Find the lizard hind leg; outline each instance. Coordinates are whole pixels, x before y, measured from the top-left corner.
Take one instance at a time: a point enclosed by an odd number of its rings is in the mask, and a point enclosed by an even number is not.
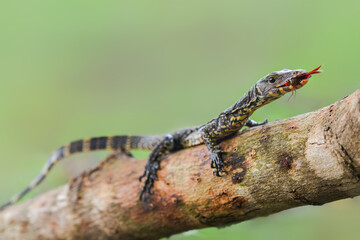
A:
[[[158,179],[157,173],[160,168],[160,163],[162,159],[162,156],[168,151],[170,151],[174,149],[174,138],[173,136],[169,134],[169,135],[165,136],[165,138],[156,145],[154,147],[149,156],[148,162],[147,163],[145,167],[145,170],[143,175],[139,177],[139,181],[142,181],[143,178],[145,178],[145,181],[142,189],[140,193],[139,199],[143,201],[149,201],[151,200],[150,195],[154,194],[153,193],[152,189],[154,185],[154,181]]]

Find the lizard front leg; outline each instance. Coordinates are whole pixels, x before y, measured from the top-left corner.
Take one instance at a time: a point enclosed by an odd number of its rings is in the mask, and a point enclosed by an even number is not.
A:
[[[169,134],[160,142],[154,147],[149,156],[149,158],[145,168],[144,174],[139,177],[140,182],[145,176],[145,182],[142,190],[139,196],[140,200],[144,200],[148,201],[150,199],[150,195],[152,195],[152,188],[154,184],[154,181],[157,180],[157,171],[160,170],[160,166],[161,158],[167,151],[170,151],[174,149],[174,138],[173,136]]]
[[[220,173],[225,173],[225,171],[223,169],[224,164],[222,158],[222,154],[225,152],[220,149],[218,144],[214,137],[213,138],[209,132],[208,132],[206,128],[203,128],[201,132],[202,139],[209,150],[210,152],[211,164],[211,168],[216,168],[216,176],[222,177]]]
[[[247,119],[247,120],[244,125],[249,127],[260,126],[265,124],[268,123],[268,119],[266,119],[262,122],[257,122],[250,119]]]

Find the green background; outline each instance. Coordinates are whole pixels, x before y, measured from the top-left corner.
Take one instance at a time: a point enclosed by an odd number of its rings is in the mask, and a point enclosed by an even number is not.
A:
[[[85,137],[120,134],[137,134],[144,135],[164,133],[180,128],[204,123],[214,117],[242,96],[255,82],[267,73],[285,68],[302,68],[310,70],[323,63],[324,73],[314,76],[305,88],[298,91],[296,98],[289,100],[285,97],[257,111],[253,116],[253,120],[262,121],[265,117],[272,121],[315,110],[342,98],[360,87],[358,76],[360,52],[360,1],[265,1],[68,1],[2,1],[0,7],[0,201],[4,202],[28,184],[37,174],[53,150],[69,141]],[[260,218],[220,229],[212,228],[175,235],[172,239],[359,239],[360,201],[356,198],[336,202],[319,207],[305,207],[293,209],[264,218]],[[45,182],[31,193],[30,197],[65,183],[71,177],[97,163],[106,153],[73,156],[59,164]]]

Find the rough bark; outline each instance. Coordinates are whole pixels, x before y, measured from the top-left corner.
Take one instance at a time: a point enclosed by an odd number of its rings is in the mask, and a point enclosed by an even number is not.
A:
[[[222,142],[221,148],[227,152],[224,157],[226,164],[227,175],[221,178],[214,176],[210,167],[208,151],[204,145],[170,154],[162,163],[162,169],[159,173],[159,180],[155,185],[154,201],[150,204],[137,201],[142,184],[138,180],[139,175],[143,172],[145,161],[138,161],[122,153],[112,154],[96,168],[74,179],[69,184],[35,198],[13,206],[0,213],[0,239],[155,239],[192,229],[226,225],[304,205],[319,205],[336,200],[360,195],[360,89],[353,94],[332,105],[316,111],[251,129],[241,131],[237,136]]]

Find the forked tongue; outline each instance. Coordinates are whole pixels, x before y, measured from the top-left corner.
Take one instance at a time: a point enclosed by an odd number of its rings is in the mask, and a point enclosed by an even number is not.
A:
[[[321,65],[316,68],[308,72],[301,75],[301,77],[305,79],[310,77],[312,74],[321,73],[322,71],[318,69],[320,69],[322,65]]]

